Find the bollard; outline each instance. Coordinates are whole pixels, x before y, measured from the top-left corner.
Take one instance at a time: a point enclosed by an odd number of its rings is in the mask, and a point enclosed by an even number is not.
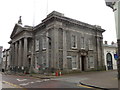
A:
[[[58,76],[58,71],[56,71],[55,75]]]
[[[59,73],[60,77],[61,75],[61,70]]]

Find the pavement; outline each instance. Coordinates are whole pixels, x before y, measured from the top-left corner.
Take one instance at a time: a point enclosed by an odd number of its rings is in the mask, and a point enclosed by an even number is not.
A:
[[[108,71],[106,72],[101,72],[103,73],[99,72],[93,73],[85,76],[85,77],[89,77],[87,78],[89,79],[82,81],[79,82],[82,83],[85,85],[101,88],[109,88],[107,89],[113,88],[111,89],[116,88],[118,88],[117,72],[115,71]]]
[[[102,71],[88,72],[76,73],[72,74],[68,74],[60,76],[47,75],[35,74],[27,74],[24,76],[29,76],[35,78],[45,79],[58,80],[69,82],[75,83],[77,84],[86,86],[100,89],[113,89],[113,88],[117,89],[118,87],[117,72],[116,70],[111,70],[113,71]],[[16,74],[19,75],[21,74]]]
[[[113,71],[115,70],[111,71],[104,71],[90,72],[86,72],[75,74],[64,75],[55,79],[59,80],[66,81],[74,83],[78,83],[78,81],[80,85],[82,85],[90,87],[94,87],[100,89],[117,89],[118,87],[117,72],[118,71]]]
[[[44,76],[37,74],[32,75],[32,77],[41,78],[50,78],[54,80],[69,81],[67,82],[77,83],[77,85],[79,81],[79,85],[80,84],[88,86],[92,86],[93,87],[106,89],[109,88],[107,89],[112,88],[118,88],[117,72],[118,71],[113,70],[111,71],[104,71],[90,72],[85,72],[73,74],[69,74],[60,76],[48,76],[42,75]]]

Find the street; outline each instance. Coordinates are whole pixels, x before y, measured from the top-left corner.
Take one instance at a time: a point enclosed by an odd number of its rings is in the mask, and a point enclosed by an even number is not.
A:
[[[90,88],[79,84],[81,82],[85,84],[90,85],[97,86],[103,88],[107,88],[111,89],[112,88],[116,88],[116,90],[118,86],[117,75],[117,71],[100,71],[98,72],[87,72],[72,74],[65,75],[52,78],[48,79],[43,79],[27,76],[23,76],[7,75],[2,75],[2,79],[3,85],[6,84],[7,84],[15,88]],[[3,88],[7,88],[5,87],[3,86]]]
[[[3,75],[2,78],[4,83],[8,83],[10,85],[14,86],[16,88],[80,88],[74,83],[63,81],[58,80],[44,79],[35,78],[27,76],[21,76],[7,75]]]

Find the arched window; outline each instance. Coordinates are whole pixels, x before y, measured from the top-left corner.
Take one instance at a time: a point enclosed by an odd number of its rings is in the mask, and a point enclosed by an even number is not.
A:
[[[112,70],[113,69],[112,56],[110,53],[107,53],[106,56],[107,64],[108,70]]]

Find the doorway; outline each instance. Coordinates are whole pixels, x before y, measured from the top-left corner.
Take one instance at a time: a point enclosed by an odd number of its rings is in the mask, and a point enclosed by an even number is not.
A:
[[[85,71],[85,56],[81,56],[81,71]]]
[[[28,61],[28,66],[30,70],[31,62],[31,58],[29,58]]]

